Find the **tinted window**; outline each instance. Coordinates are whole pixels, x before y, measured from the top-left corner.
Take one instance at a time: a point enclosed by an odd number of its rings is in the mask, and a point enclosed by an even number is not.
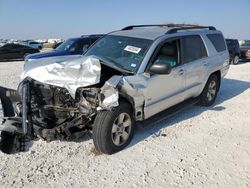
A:
[[[30,42],[30,44],[38,44],[40,43],[34,42]]]
[[[82,40],[75,42],[76,43],[72,46],[74,47],[76,52],[86,51],[89,47],[90,46],[90,42],[87,38],[87,40]]]
[[[226,47],[223,36],[220,34],[208,34],[207,36],[210,41],[211,41],[217,52],[221,52],[227,49],[226,48]]]
[[[187,36],[182,39],[182,48],[183,54],[182,52],[183,58],[183,63],[187,63],[193,61],[206,57],[207,57],[207,53],[203,42],[200,36]]]
[[[100,38],[102,37],[97,37],[93,38],[95,37],[91,38],[91,43],[93,43]]]
[[[67,40],[61,44],[61,45],[56,48],[57,51],[65,51],[69,50],[69,49],[75,41],[74,39],[69,39]]]
[[[0,48],[9,49],[10,49],[12,45],[10,44],[5,44],[5,45]]]
[[[12,46],[14,47],[12,48],[18,49],[23,47],[23,46],[16,44]]]
[[[250,46],[250,41],[248,40],[244,41],[244,43],[240,46]]]
[[[15,44],[8,44],[4,46],[3,47],[3,48],[10,49],[14,49],[18,48],[19,45]]]

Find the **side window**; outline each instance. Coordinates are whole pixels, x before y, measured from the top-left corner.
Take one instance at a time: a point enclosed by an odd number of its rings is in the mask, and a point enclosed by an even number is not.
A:
[[[6,44],[0,48],[4,49],[10,49],[10,45],[9,44]]]
[[[158,52],[154,60],[154,64],[159,63],[164,63],[169,64],[172,66],[170,67],[175,67],[179,65],[180,63],[178,56],[179,53],[178,52],[179,40],[171,40],[173,41],[169,41],[162,46]]]
[[[96,43],[96,40],[100,39],[98,38],[91,38],[91,43],[92,45],[95,41]]]
[[[14,44],[10,44],[12,45],[9,45],[8,49],[16,49],[16,45]]]
[[[84,41],[79,41],[75,43],[74,48],[75,46],[75,51],[78,52],[83,51],[83,52],[87,50],[90,45],[89,42],[89,40],[82,40]]]
[[[222,35],[220,34],[207,34],[208,39],[209,39],[215,48],[217,52],[221,52],[226,50],[226,47],[224,39]]]
[[[194,36],[186,36],[182,38],[182,51],[183,63],[187,63],[190,62],[207,57],[207,52],[203,42],[200,36],[196,35]]]
[[[13,49],[18,49],[22,48],[22,46],[17,44],[15,44],[14,46],[13,44]]]

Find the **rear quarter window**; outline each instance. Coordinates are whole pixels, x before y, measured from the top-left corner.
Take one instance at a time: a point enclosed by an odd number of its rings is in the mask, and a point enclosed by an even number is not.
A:
[[[209,39],[215,48],[217,52],[221,52],[226,50],[226,47],[224,39],[222,35],[220,34],[207,34],[208,39]]]

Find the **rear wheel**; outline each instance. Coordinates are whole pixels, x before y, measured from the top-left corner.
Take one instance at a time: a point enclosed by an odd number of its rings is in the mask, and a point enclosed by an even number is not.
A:
[[[15,134],[4,131],[1,132],[0,145],[0,149],[3,153],[10,154],[15,153],[20,151],[21,145],[20,139],[17,134],[16,136]]]
[[[134,128],[135,122],[134,118],[132,114],[132,110],[129,104],[124,102],[121,102],[119,106],[112,110],[108,111],[100,111],[97,115],[95,119],[93,130],[93,139],[95,147],[99,152],[107,154],[112,154],[117,152],[123,149],[129,144],[132,139],[134,132]]]
[[[236,55],[233,60],[233,64],[235,65],[239,63],[239,56]]]
[[[214,103],[217,96],[217,95],[219,88],[219,82],[218,77],[214,74],[212,75],[211,75],[206,84],[200,96],[200,102],[202,106],[210,106]]]

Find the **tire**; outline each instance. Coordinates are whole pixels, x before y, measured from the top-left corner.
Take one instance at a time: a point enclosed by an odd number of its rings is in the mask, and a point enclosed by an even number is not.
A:
[[[134,119],[131,106],[127,103],[125,102],[121,102],[119,106],[112,110],[108,111],[100,111],[97,115],[94,122],[93,131],[93,140],[95,147],[97,151],[106,154],[112,154],[122,150],[123,149],[130,143],[133,137],[135,124],[135,119]]]
[[[0,145],[0,149],[3,153],[10,154],[15,153],[20,151],[20,142],[18,136],[14,134],[4,131],[1,132]]]
[[[201,106],[212,106],[210,105],[214,104],[215,100],[216,99],[219,88],[219,82],[218,77],[214,74],[210,76],[200,96],[200,102]]]
[[[239,63],[239,57],[240,56],[236,55],[233,60],[233,64],[236,65]]]

